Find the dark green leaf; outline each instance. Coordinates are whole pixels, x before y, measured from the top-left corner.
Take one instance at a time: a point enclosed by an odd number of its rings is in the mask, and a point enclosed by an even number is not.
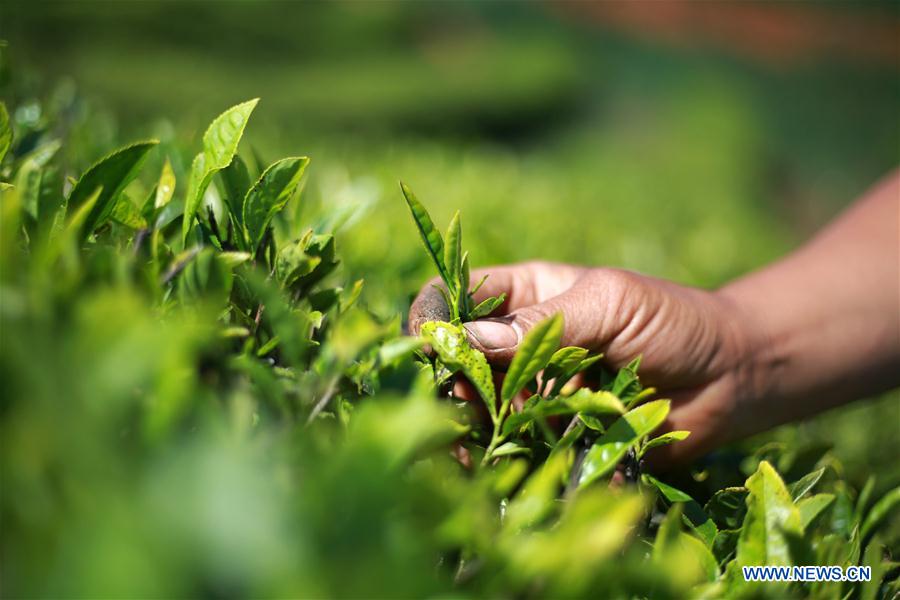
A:
[[[811,523],[834,501],[835,497],[833,494],[822,493],[814,495],[796,502],[796,505],[800,513],[801,521],[801,525],[804,530],[807,530]]]
[[[718,532],[718,528],[709,516],[697,502],[688,494],[645,473],[644,480],[656,487],[670,503],[684,503],[684,521],[697,533],[707,546],[711,547]]]
[[[640,380],[637,372],[642,358],[639,356],[624,367],[620,369],[612,385],[611,391],[625,402],[627,407],[633,403],[635,397],[641,390]]]
[[[0,162],[2,162],[10,147],[12,142],[12,133],[9,121],[9,117],[5,103],[0,102]]]
[[[251,251],[256,251],[273,216],[282,209],[297,189],[309,160],[305,157],[295,157],[279,160],[268,167],[247,193],[243,203],[243,223]]]
[[[704,510],[721,529],[739,529],[746,513],[746,503],[747,489],[742,487],[729,487],[717,491],[707,503]]]
[[[900,507],[900,487],[896,487],[886,493],[881,499],[876,502],[868,513],[864,521],[860,532],[860,536],[864,543],[874,531],[876,527],[894,511]]]
[[[223,199],[236,226],[242,231],[244,223],[243,218],[244,200],[251,186],[252,182],[245,163],[237,153],[230,164],[220,172],[223,191]]]
[[[84,239],[111,216],[116,201],[120,193],[135,176],[150,149],[158,144],[156,139],[127,146],[101,159],[84,173],[73,188],[68,198],[68,211],[77,211],[98,188],[104,188],[83,224],[79,238]]]

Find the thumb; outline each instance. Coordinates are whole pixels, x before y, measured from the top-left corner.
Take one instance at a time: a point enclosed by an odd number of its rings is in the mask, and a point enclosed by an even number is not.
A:
[[[473,321],[464,324],[471,343],[477,349],[483,352],[491,363],[499,365],[507,365],[512,359],[521,340],[534,326],[558,313],[563,315],[565,325],[561,345],[573,345],[594,349],[598,341],[597,323],[602,322],[599,313],[599,303],[593,299],[578,285],[564,292],[543,302],[518,309],[502,317]]]

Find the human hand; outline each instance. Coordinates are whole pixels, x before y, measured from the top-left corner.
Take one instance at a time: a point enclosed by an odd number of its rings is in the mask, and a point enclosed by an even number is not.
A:
[[[489,318],[465,323],[471,343],[496,367],[508,365],[520,340],[534,325],[559,312],[566,322],[561,345],[579,346],[603,353],[605,363],[616,370],[642,354],[640,375],[644,384],[656,387],[660,395],[674,401],[667,425],[670,429],[687,429],[693,433],[686,441],[665,448],[666,459],[682,460],[693,457],[735,437],[736,433],[746,433],[748,422],[743,416],[738,424],[736,407],[740,405],[738,395],[752,390],[746,357],[752,336],[743,329],[736,305],[723,295],[616,269],[583,267],[545,262],[530,262],[520,264],[485,268],[473,273],[472,279],[476,281],[486,274],[490,276],[476,295],[475,302],[506,292],[508,300]],[[425,286],[410,308],[410,327],[413,333],[426,321],[446,318],[447,308],[433,282]]]

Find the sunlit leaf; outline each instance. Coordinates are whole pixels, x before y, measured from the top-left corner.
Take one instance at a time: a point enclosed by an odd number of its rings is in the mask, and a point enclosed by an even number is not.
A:
[[[444,262],[444,242],[439,231],[435,226],[428,212],[408,186],[401,181],[401,189],[426,250],[431,258],[441,278],[449,289],[453,290],[453,283]]]
[[[579,487],[587,486],[614,469],[616,465],[624,456],[626,452],[645,436],[653,432],[665,419],[668,414],[670,404],[668,400],[657,400],[637,407],[619,418],[594,444],[586,455],[579,478]]]
[[[787,534],[802,535],[801,516],[781,478],[768,461],[762,461],[754,474],[747,479],[745,486],[748,490],[747,510],[737,547],[736,561],[738,565],[788,565],[793,564]]]
[[[501,397],[503,401],[508,402],[526,386],[548,362],[553,354],[557,350],[563,331],[564,324],[562,315],[558,314],[537,324],[524,336],[508,369],[501,390]]]
[[[421,328],[421,334],[427,338],[443,364],[448,368],[455,371],[462,371],[475,387],[495,422],[497,418],[495,399],[496,395],[490,368],[483,354],[469,346],[465,331],[462,327],[443,322],[434,321],[423,324]]]
[[[251,114],[258,103],[258,99],[253,99],[228,109],[213,120],[203,137],[203,150],[197,155],[192,163],[187,192],[185,198],[182,228],[182,237],[185,242],[193,226],[193,221],[197,214],[204,195],[215,173],[227,167],[232,161],[237,151],[239,143]]]
[[[818,483],[825,471],[824,467],[807,474],[800,479],[788,485],[788,489],[794,501],[798,500],[804,496]]]

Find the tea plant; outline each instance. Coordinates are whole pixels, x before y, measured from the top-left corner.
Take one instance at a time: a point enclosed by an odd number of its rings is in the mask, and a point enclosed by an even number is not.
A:
[[[237,105],[216,118],[191,153],[152,139],[127,145],[85,166],[73,110],[9,111],[0,103],[0,470],[0,589],[5,597],[46,596],[541,597],[629,597],[742,596],[890,597],[898,591],[892,520],[900,492],[890,490],[875,502],[877,482],[855,494],[843,480],[840,463],[826,450],[766,447],[740,464],[720,464],[678,487],[643,470],[642,457],[655,446],[684,439],[686,432],[657,433],[670,406],[641,385],[638,360],[613,375],[601,369],[601,358],[579,348],[560,348],[561,316],[537,325],[524,340],[499,389],[485,357],[469,346],[460,323],[490,313],[504,302],[473,303],[458,215],[444,238],[407,187],[404,194],[441,279],[451,319],[422,326],[423,340],[400,335],[400,318],[378,316],[367,309],[361,281],[344,281],[335,237],[297,213],[309,160],[301,155],[268,163],[241,149],[243,136],[257,104],[255,100]],[[744,584],[738,567],[753,564],[871,564],[873,583]],[[485,428],[471,407],[436,396],[453,374],[471,381],[490,417]],[[475,463],[469,468],[448,456],[455,444],[466,448]],[[412,358],[427,342],[435,353],[418,370]],[[576,387],[575,377],[598,381],[594,389]]]
[[[515,527],[535,525],[554,513],[551,505],[558,495],[571,504],[600,484],[608,487],[611,475],[617,468],[643,492],[652,492],[660,498],[656,505],[644,505],[652,521],[653,512],[669,510],[656,533],[652,562],[657,568],[669,560],[682,565],[699,594],[738,596],[759,594],[758,585],[744,582],[741,566],[763,565],[853,564],[861,562],[859,538],[872,528],[858,522],[850,531],[850,552],[837,553],[837,534],[824,534],[813,525],[835,499],[835,494],[821,493],[806,497],[827,469],[823,466],[787,486],[769,462],[762,460],[743,486],[716,491],[704,509],[688,494],[642,471],[644,453],[654,448],[686,439],[690,431],[671,431],[651,437],[669,415],[669,400],[650,400],[656,390],[642,387],[638,374],[640,356],[595,390],[566,386],[576,375],[585,373],[603,358],[580,347],[560,347],[564,319],[558,314],[536,325],[522,340],[505,374],[499,396],[485,355],[469,345],[465,330],[458,322],[466,311],[451,306],[452,322],[432,321],[421,324],[421,333],[435,353],[433,357],[419,356],[438,386],[458,372],[474,386],[490,417],[492,431],[486,446],[468,446],[482,453],[481,468],[518,455],[529,457],[538,468],[518,491],[503,500],[509,511],[501,519],[511,519]],[[406,185],[400,184],[429,255],[453,294],[442,294],[448,305],[473,294],[450,286],[461,282],[445,276],[438,259],[442,241],[428,214]],[[895,488],[873,509],[870,519],[880,520],[887,506],[900,504],[900,488]],[[814,584],[791,591],[826,596],[839,593],[825,584]],[[453,217],[448,236],[460,248],[459,213]],[[557,416],[571,418],[563,431],[548,422]],[[522,393],[526,398],[519,412],[510,413],[513,400]],[[788,593],[788,588],[776,585],[777,593]],[[562,520],[550,528],[564,528]]]

